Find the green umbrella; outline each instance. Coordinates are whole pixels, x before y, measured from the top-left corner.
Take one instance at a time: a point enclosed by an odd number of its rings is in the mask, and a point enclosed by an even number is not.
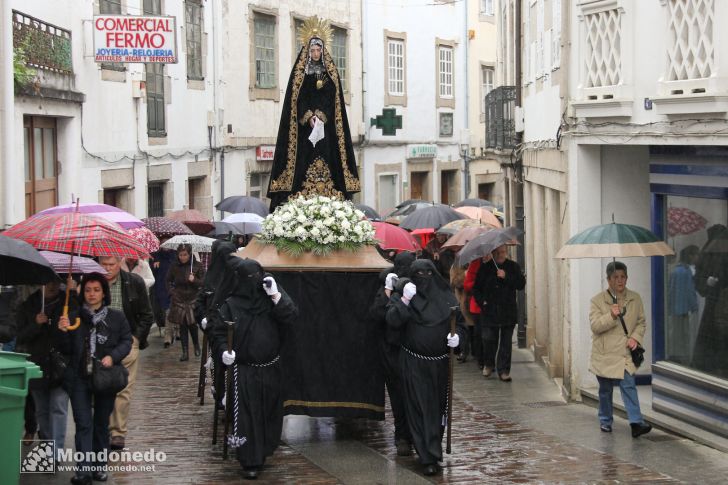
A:
[[[555,257],[561,259],[591,258],[659,256],[674,255],[674,251],[663,241],[647,229],[639,226],[612,222],[607,224],[591,227],[577,234],[570,239],[566,243],[557,253]]]

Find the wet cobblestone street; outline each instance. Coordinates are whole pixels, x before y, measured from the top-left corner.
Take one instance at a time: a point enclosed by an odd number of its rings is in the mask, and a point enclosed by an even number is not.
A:
[[[541,369],[528,362],[514,363],[514,383],[508,384],[483,379],[473,362],[457,366],[454,405],[453,453],[444,457],[442,475],[423,477],[415,457],[396,457],[390,409],[385,422],[292,416],[286,418],[281,446],[267,463],[257,483],[270,484],[405,483],[709,483],[721,483],[726,475],[726,456],[720,452],[656,431],[653,440],[633,440],[628,435],[626,421],[616,418],[614,436],[599,436],[594,409],[580,404],[567,404],[543,400],[543,391],[518,375],[526,371],[538,376]],[[156,464],[153,472],[115,471],[110,478],[111,483],[140,485],[150,483],[238,483],[242,481],[239,464],[232,455],[226,462],[221,459],[222,444],[211,446],[213,406],[210,397],[202,407],[196,397],[197,361],[179,362],[179,346],[163,350],[161,338],[153,333],[150,348],[144,351],[132,405],[127,446],[131,451],[160,450],[166,453],[166,462]],[[696,457],[701,468],[697,475],[688,469],[682,476],[675,465],[667,472],[661,464],[681,457]],[[21,483],[67,483],[71,473],[65,472],[52,477],[22,477]],[[621,452],[631,446],[648,451],[634,460],[619,458]],[[569,438],[569,428],[598,441],[583,445]],[[515,406],[511,400],[520,392],[529,397],[529,402]],[[561,423],[548,433],[539,428],[537,423],[552,424]],[[69,428],[69,442],[73,435]]]

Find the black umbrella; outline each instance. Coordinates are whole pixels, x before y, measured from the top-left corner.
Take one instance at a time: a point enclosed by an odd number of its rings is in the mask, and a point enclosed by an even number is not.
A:
[[[461,207],[468,206],[475,207],[492,206],[496,206],[491,202],[485,199],[473,198],[468,198],[470,199],[465,199],[453,205],[453,207]]]
[[[430,202],[420,199],[409,199],[403,202],[394,207],[398,208],[402,208],[402,207],[414,204],[421,203],[430,203]]]
[[[245,212],[258,214],[262,217],[266,217],[269,213],[268,206],[264,201],[258,198],[247,196],[229,196],[214,206],[219,210],[232,213],[241,213]]]
[[[60,279],[47,260],[41,256],[33,246],[23,241],[0,235],[0,284],[5,285],[28,284],[43,284]]]
[[[244,235],[244,232],[238,227],[234,223],[230,223],[221,221],[214,221],[215,229],[206,235],[209,237],[228,235],[231,233],[234,235]]]
[[[371,220],[380,220],[381,217],[376,210],[369,206],[362,204],[355,204],[356,208],[364,213],[367,218]]]
[[[450,207],[442,204],[430,205],[416,210],[405,218],[399,226],[408,230],[430,228],[437,230],[442,226],[452,221],[467,218],[465,215],[461,214]]]
[[[496,228],[479,235],[466,244],[458,254],[458,258],[459,264],[464,266],[474,260],[485,256],[489,254],[494,250],[502,245],[515,242],[516,238],[523,234],[523,231],[515,227],[509,227],[505,228]]]
[[[387,218],[408,216],[409,215],[420,209],[428,207],[435,205],[443,205],[441,204],[435,204],[431,202],[421,201],[414,201],[408,204],[401,204],[393,211],[387,215]]]

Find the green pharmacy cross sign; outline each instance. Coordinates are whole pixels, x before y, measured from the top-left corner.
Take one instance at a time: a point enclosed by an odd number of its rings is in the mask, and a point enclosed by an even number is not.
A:
[[[371,125],[382,130],[382,135],[392,136],[396,135],[396,129],[402,129],[402,116],[396,114],[396,109],[392,108],[387,109],[383,109],[383,115],[377,115],[376,118],[371,118]]]

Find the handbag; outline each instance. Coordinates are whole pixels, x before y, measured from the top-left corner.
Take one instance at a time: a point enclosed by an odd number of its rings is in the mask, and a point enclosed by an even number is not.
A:
[[[631,359],[636,368],[639,368],[644,361],[644,354],[645,350],[638,342],[637,345],[634,349],[630,349]],[[626,325],[623,318],[623,313],[619,315],[619,319],[626,337],[629,338],[629,334],[627,330]],[[611,295],[611,291],[609,296],[612,296],[614,303],[616,303],[617,299],[615,295]]]
[[[68,366],[68,358],[60,352],[54,348],[50,348],[47,360],[47,366],[45,375],[50,389],[56,387],[63,383],[65,373]]]
[[[99,360],[93,360],[92,383],[92,389],[94,393],[105,394],[116,394],[125,388],[128,383],[128,371],[122,364],[115,364],[110,367],[104,367]]]

